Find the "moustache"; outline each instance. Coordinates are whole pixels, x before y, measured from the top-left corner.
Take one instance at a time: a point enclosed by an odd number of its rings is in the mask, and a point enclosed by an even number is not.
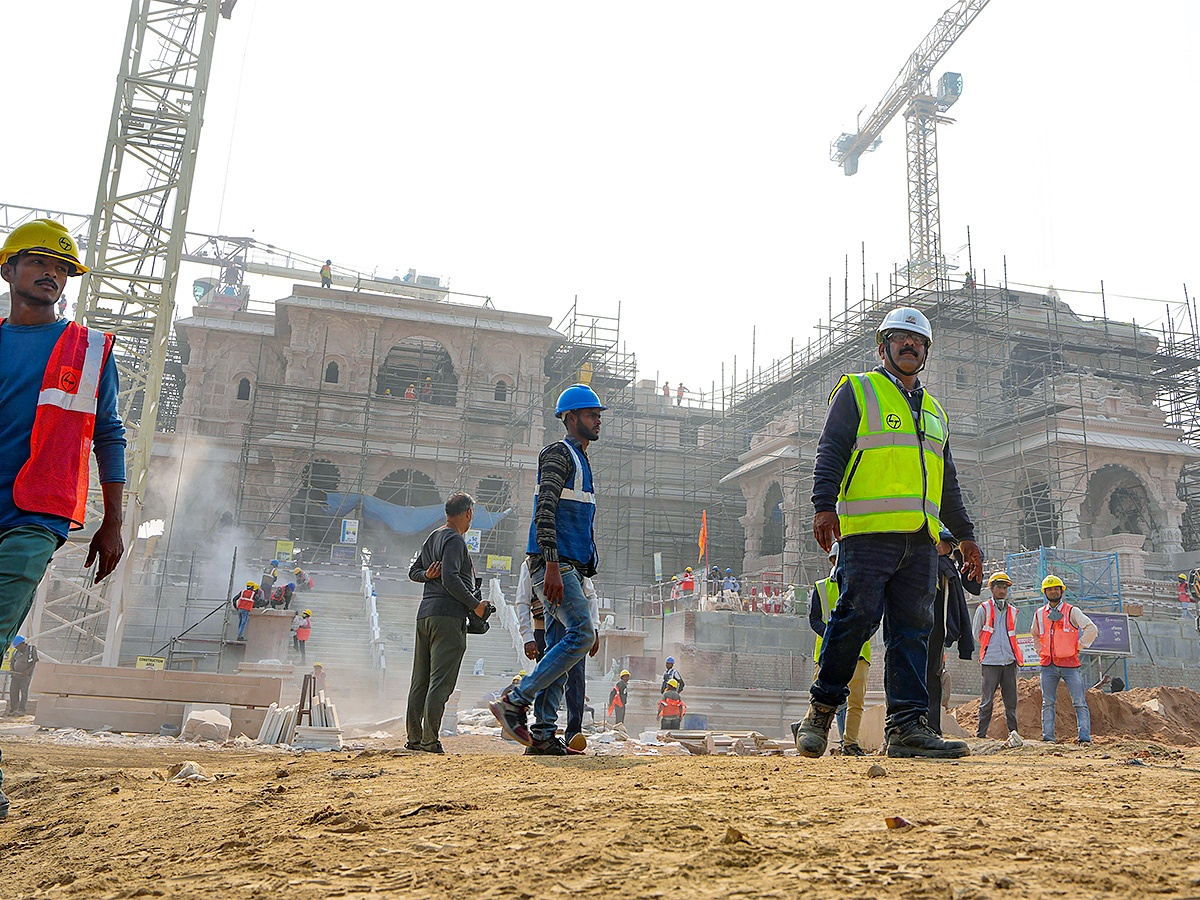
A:
[[[903,355],[907,354],[913,356],[915,359],[918,355],[915,349],[910,347],[906,347],[900,351],[899,355]]]

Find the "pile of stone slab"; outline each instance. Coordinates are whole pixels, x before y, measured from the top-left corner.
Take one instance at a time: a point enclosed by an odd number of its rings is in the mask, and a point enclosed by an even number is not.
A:
[[[658,739],[665,742],[672,741],[678,743],[694,755],[734,755],[739,756],[772,755],[782,755],[789,750],[795,751],[791,745],[770,739],[756,731],[737,732],[692,731],[674,730],[659,732]]]
[[[324,692],[318,692],[311,707],[311,725],[299,725],[301,714],[299,706],[281,706],[273,704],[268,710],[258,737],[258,742],[264,744],[284,744],[296,749],[333,750],[342,748],[342,732],[335,704],[327,699]]]

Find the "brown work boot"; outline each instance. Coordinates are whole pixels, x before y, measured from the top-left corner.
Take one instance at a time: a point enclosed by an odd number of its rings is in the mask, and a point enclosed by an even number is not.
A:
[[[794,733],[796,747],[804,757],[817,758],[823,756],[827,748],[829,730],[836,713],[837,707],[812,702],[809,711]]]

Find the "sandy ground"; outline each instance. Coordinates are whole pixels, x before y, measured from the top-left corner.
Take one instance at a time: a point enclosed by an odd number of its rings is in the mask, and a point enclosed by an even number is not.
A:
[[[5,789],[13,799],[12,815],[0,828],[4,897],[322,898],[367,895],[440,898],[628,897],[985,898],[1200,897],[1200,749],[1121,740],[1099,741],[1091,748],[1032,746],[953,762],[781,757],[625,757],[526,758],[495,737],[446,738],[449,755],[438,757],[381,749],[340,753],[270,754],[239,750],[204,751],[186,746],[150,749],[62,746],[36,736],[3,740]],[[168,764],[194,758],[219,779],[186,786],[161,780]],[[888,830],[886,816],[902,816],[915,825]],[[865,774],[876,761],[887,769],[881,778]]]

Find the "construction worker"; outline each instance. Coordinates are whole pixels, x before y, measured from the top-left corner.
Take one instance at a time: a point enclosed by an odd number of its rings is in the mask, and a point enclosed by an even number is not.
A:
[[[416,391],[414,382],[410,384],[406,390],[404,397],[407,400],[416,400]]]
[[[555,415],[564,423],[566,437],[544,448],[539,455],[534,515],[529,527],[527,546],[533,588],[541,599],[545,615],[558,621],[565,630],[562,639],[548,644],[547,652],[536,668],[517,685],[509,687],[489,706],[507,737],[547,755],[566,755],[568,749],[557,737],[557,711],[570,669],[587,655],[595,655],[599,648],[599,637],[592,620],[583,580],[595,576],[598,557],[594,533],[596,497],[587,445],[599,439],[604,405],[588,385],[576,384],[565,389],[558,398]],[[534,729],[527,725],[527,714],[536,697]]]
[[[1057,576],[1049,575],[1042,581],[1041,590],[1047,601],[1035,614],[1031,629],[1040,646],[1042,705],[1042,741],[1055,742],[1056,705],[1059,680],[1065,682],[1075,710],[1078,733],[1077,743],[1085,746],[1091,743],[1090,720],[1079,657],[1079,649],[1089,647],[1098,636],[1098,628],[1079,608],[1064,601],[1065,585]]]
[[[729,600],[737,599],[740,592],[740,585],[738,581],[734,576],[732,568],[727,568],[721,586],[724,599]]]
[[[35,592],[54,552],[65,542],[69,531],[84,527],[89,475],[88,447],[95,452],[103,495],[104,517],[90,542],[85,567],[99,561],[93,581],[98,583],[115,569],[124,551],[122,533],[125,436],[117,410],[118,374],[112,355],[113,336],[58,318],[57,306],[71,277],[86,273],[75,241],[61,223],[39,218],[13,229],[0,249],[0,275],[10,288],[11,312],[0,324],[0,508],[0,657],[6,652],[33,603]],[[6,817],[10,804],[0,792],[0,820]]]
[[[421,400],[424,402],[431,402],[433,395],[433,385],[431,376],[427,376],[423,385],[421,393]]]
[[[853,676],[849,685],[848,699],[844,710],[839,708],[837,714],[839,729],[842,735],[842,751],[845,756],[865,756],[859,744],[859,730],[865,706],[865,695],[871,657],[870,641],[866,641],[862,646]],[[827,553],[831,566],[830,575],[815,584],[809,596],[809,625],[817,635],[814,651],[814,682],[819,673],[824,634],[832,612],[839,600],[839,587],[836,574],[839,546],[836,541]],[[791,725],[794,739],[802,723],[797,721]]]
[[[264,568],[259,586],[265,597],[269,600],[278,576],[279,559],[272,559]]]
[[[10,673],[9,698],[4,716],[22,716],[26,714],[29,686],[39,659],[37,649],[20,634],[13,639],[13,652],[10,658]]]
[[[666,691],[670,683],[674,681],[677,689],[681,694],[686,682],[675,667],[675,659],[672,657],[666,657],[664,672],[662,678],[661,691]]]
[[[670,387],[669,382],[664,382],[663,387],[663,396],[668,399],[669,404],[670,392]]]
[[[942,408],[918,381],[934,337],[927,317],[912,307],[889,311],[876,331],[877,353],[882,365],[871,372],[844,375],[833,391],[814,466],[814,538],[826,552],[839,540],[840,595],[825,632],[819,674],[810,691],[812,702],[795,740],[804,756],[819,757],[825,752],[830,724],[847,693],[863,645],[882,620],[885,645],[886,738],[889,756],[957,758],[970,753],[966,743],[946,740],[929,728],[925,671],[937,567],[936,546],[942,521],[960,540],[970,577],[981,578],[982,559],[962,497],[949,447],[948,419]]]
[[[299,567],[295,567],[293,573],[297,592],[304,592],[312,589],[314,585],[311,575]]]
[[[331,278],[332,280],[331,260],[327,259],[320,270],[321,286],[323,288],[331,288],[332,284]]]
[[[676,392],[677,407],[681,406],[685,393],[688,389],[680,381],[677,385]]]
[[[314,693],[318,694],[326,690],[326,675],[322,663],[318,662],[313,666],[312,676],[314,688]]]
[[[293,618],[294,638],[294,645],[299,651],[301,660],[304,660],[306,655],[306,643],[310,636],[312,624],[311,621],[312,614],[310,610],[305,610]]]
[[[689,594],[694,593],[695,587],[695,581],[692,567],[685,567],[683,575],[679,580],[679,587],[681,592]]]
[[[626,714],[628,691],[628,685],[631,674],[628,670],[622,670],[616,683],[610,692],[608,711],[608,715],[612,717],[615,725],[620,725],[624,723]]]
[[[254,581],[248,581],[245,587],[234,600],[234,605],[238,612],[238,631],[236,641],[244,641],[245,630],[249,619],[250,611],[255,607],[255,598],[258,587]]]
[[[682,700],[679,692],[680,684],[672,678],[667,684],[660,698],[658,705],[657,715],[660,720],[660,730],[667,730],[680,729],[681,719],[686,710],[685,704]]]
[[[988,579],[988,586],[991,596],[977,607],[973,616],[972,630],[979,643],[982,668],[982,683],[977,738],[985,738],[991,721],[996,689],[1000,689],[1005,712],[1007,730],[1011,740],[1017,730],[1017,668],[1025,663],[1016,635],[1016,610],[1007,599],[1012,582],[1005,572],[997,571]]]

